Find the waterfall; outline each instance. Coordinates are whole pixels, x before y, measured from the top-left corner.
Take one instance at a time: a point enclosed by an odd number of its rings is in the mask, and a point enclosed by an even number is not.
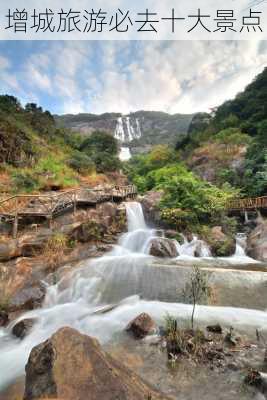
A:
[[[55,285],[48,286],[45,300],[42,308],[25,313],[7,327],[0,329],[0,346],[1,354],[0,377],[0,389],[24,374],[24,369],[31,349],[36,345],[45,340],[61,327],[70,326],[86,334],[96,337],[103,343],[112,340],[118,333],[122,331],[130,320],[142,312],[146,312],[161,323],[167,312],[179,316],[180,321],[187,320],[191,312],[191,305],[177,303],[177,289],[183,289],[191,270],[188,266],[179,269],[175,259],[172,264],[164,264],[165,260],[158,260],[147,254],[148,245],[152,239],[163,235],[154,229],[150,229],[146,224],[141,205],[136,202],[125,203],[128,223],[128,232],[121,236],[117,246],[110,252],[101,258],[86,260],[80,263],[80,267],[73,270],[66,275]],[[267,329],[267,314],[262,311],[243,309],[238,309],[231,307],[197,306],[196,319],[205,324],[216,322],[242,328],[246,330],[250,327],[253,332],[258,328]],[[35,318],[36,322],[31,331],[21,342],[11,335],[11,330],[15,323],[24,318]],[[205,243],[194,237],[192,241],[180,245],[176,242],[181,254],[193,257],[197,248],[203,258],[209,254]],[[240,272],[235,279],[230,277],[231,281],[242,285]],[[255,281],[261,289],[263,280],[260,274]]]
[[[183,236],[184,240],[184,244],[178,244],[180,243],[176,242],[177,249],[179,254],[179,258],[187,257],[191,258],[195,258],[197,256],[201,258],[206,258],[211,257],[211,253],[209,248],[207,244],[202,240],[199,240],[197,236],[195,234],[191,242],[188,241],[186,237]]]
[[[236,248],[234,257],[246,257],[246,253],[245,252],[247,244],[247,238],[246,234],[242,233],[238,233],[236,236]]]
[[[114,137],[118,140],[123,143],[128,142],[128,143],[134,140],[135,139],[140,139],[142,135],[139,119],[129,116],[122,116],[117,119],[117,122],[114,134]]]
[[[128,225],[128,230],[129,232],[140,229],[146,229],[147,227],[145,221],[143,212],[141,204],[137,202],[133,202],[131,203],[126,203],[126,210]]]
[[[129,148],[124,146],[123,147],[122,146],[120,150],[119,159],[122,161],[126,161],[130,160],[131,157],[131,153]]]
[[[139,119],[129,116],[123,116],[118,118],[114,134],[114,137],[122,143],[129,143],[136,139],[141,139],[142,135]],[[129,147],[125,146],[121,146],[120,153],[119,157],[121,161],[128,161],[131,157],[131,153]]]
[[[126,141],[125,140],[125,136],[123,122],[122,117],[119,117],[117,120],[117,122],[114,137],[122,142]]]

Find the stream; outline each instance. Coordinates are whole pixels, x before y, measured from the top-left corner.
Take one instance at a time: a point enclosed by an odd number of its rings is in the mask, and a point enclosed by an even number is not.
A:
[[[118,243],[111,252],[98,259],[82,261],[76,269],[66,274],[57,284],[48,286],[45,301],[42,308],[25,313],[7,327],[0,330],[0,349],[1,353],[0,374],[0,389],[2,390],[11,383],[24,374],[25,365],[32,348],[49,337],[62,326],[70,326],[88,335],[97,337],[102,344],[108,344],[118,339],[128,322],[142,312],[146,312],[161,324],[167,313],[173,314],[186,324],[190,318],[192,306],[188,304],[183,304],[181,293],[191,271],[193,265],[198,264],[210,274],[210,281],[216,290],[217,299],[214,305],[198,305],[196,311],[196,319],[199,325],[205,325],[213,323],[220,323],[225,326],[233,326],[241,332],[254,335],[256,329],[267,333],[267,314],[265,310],[267,302],[267,276],[265,267],[245,255],[245,237],[240,234],[237,238],[236,255],[228,258],[212,258],[207,245],[194,237],[191,242],[186,241],[181,245],[175,242],[180,255],[175,259],[157,259],[149,255],[149,245],[152,239],[165,234],[146,225],[141,205],[135,202],[125,203],[128,222],[128,232],[122,235]],[[31,332],[22,341],[11,336],[12,327],[20,320],[27,318],[36,318],[36,322]],[[201,257],[193,257],[195,246],[201,246]]]

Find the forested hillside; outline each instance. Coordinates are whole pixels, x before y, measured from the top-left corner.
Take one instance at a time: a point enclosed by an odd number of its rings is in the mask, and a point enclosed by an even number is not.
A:
[[[45,111],[34,103],[28,104],[24,107],[20,104],[19,100],[12,96],[2,95],[0,99],[0,168],[1,178],[0,189],[1,193],[10,192],[30,192],[44,190],[55,190],[74,186],[85,182],[95,184],[109,179],[103,174],[114,172],[120,167],[117,141],[110,135],[104,132],[95,132],[89,139],[83,140],[79,135],[62,128],[58,128],[53,117],[49,111]]]
[[[232,100],[226,102],[216,109],[213,116],[209,118],[204,114],[199,114],[194,117],[189,131],[189,135],[184,141],[177,144],[177,148],[188,164],[205,178],[206,177],[219,185],[226,181],[239,188],[244,196],[258,196],[266,194],[267,188],[267,77],[267,68],[265,68],[243,92],[239,94]],[[210,172],[212,176],[204,176]]]

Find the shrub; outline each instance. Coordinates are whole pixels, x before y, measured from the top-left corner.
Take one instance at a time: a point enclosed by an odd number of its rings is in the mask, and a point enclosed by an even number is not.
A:
[[[39,189],[40,185],[38,178],[34,177],[33,172],[23,171],[14,171],[12,174],[12,178],[14,186],[15,191],[19,192],[23,191],[24,192],[31,192]]]
[[[49,266],[53,268],[54,269],[61,263],[65,252],[68,247],[68,238],[62,233],[54,233],[48,240],[44,249],[43,254],[48,260]]]
[[[191,326],[194,330],[194,321],[195,309],[198,302],[203,301],[207,301],[210,295],[210,288],[208,282],[208,276],[206,272],[200,270],[199,266],[194,266],[189,281],[185,286],[184,291],[184,297],[186,301],[190,301],[193,305],[191,317]]]
[[[94,172],[95,172],[95,165],[91,158],[85,154],[79,151],[75,151],[72,156],[72,158],[68,160],[68,165],[75,170],[82,174],[90,174]]]
[[[236,128],[229,128],[222,130],[216,134],[215,139],[216,141],[229,145],[239,145],[237,146],[244,145],[248,145],[250,144],[252,140],[250,136],[241,132],[240,129]]]
[[[118,153],[119,149],[117,140],[111,135],[105,132],[96,131],[88,138],[84,140],[80,147],[80,151],[84,152],[94,163],[96,167],[97,172],[113,171],[117,170],[122,166],[118,157]]]

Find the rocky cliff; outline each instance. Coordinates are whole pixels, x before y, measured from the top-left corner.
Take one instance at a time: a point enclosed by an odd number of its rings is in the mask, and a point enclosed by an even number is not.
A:
[[[186,134],[192,120],[193,115],[189,114],[177,114],[171,115],[163,112],[143,111],[139,111],[125,116],[114,113],[98,115],[89,114],[65,115],[55,117],[58,125],[63,126],[80,133],[84,135],[88,135],[96,130],[102,130],[112,134],[122,143],[130,147],[132,153],[146,152],[154,145],[164,143],[174,145],[177,141],[178,137]]]

